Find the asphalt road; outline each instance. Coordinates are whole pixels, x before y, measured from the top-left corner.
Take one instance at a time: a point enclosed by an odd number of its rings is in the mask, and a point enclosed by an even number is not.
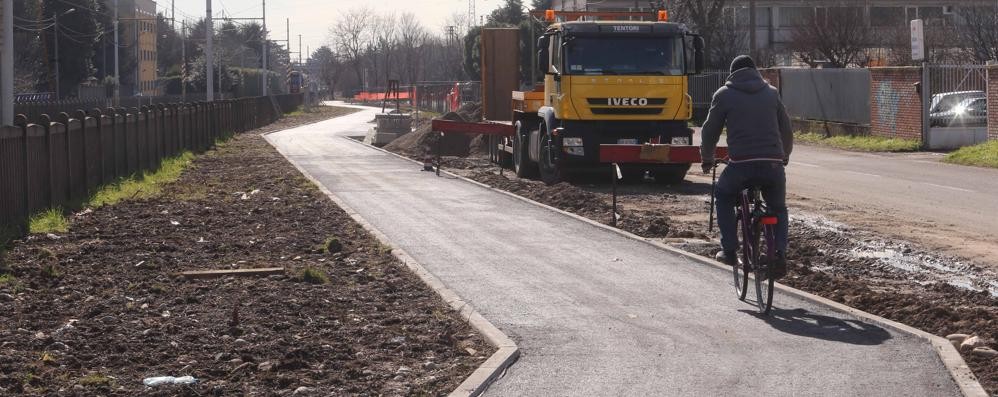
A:
[[[775,313],[767,319],[754,315],[754,307],[736,300],[728,272],[697,263],[563,215],[457,179],[421,172],[416,164],[385,154],[343,136],[364,134],[375,112],[364,112],[268,135],[270,142],[422,264],[520,345],[522,357],[486,394],[495,396],[740,395],[901,395],[942,396],[959,395],[958,389],[927,341],[873,325],[778,292]]]

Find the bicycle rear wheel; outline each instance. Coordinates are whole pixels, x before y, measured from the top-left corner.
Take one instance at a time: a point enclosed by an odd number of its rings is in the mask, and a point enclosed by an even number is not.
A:
[[[762,225],[756,221],[755,226],[755,239],[754,243],[755,247],[754,275],[757,299],[756,301],[759,312],[763,314],[769,314],[772,304],[775,280],[770,275],[771,264],[775,250],[772,246],[774,239],[775,231],[772,225]]]
[[[746,244],[748,233],[746,233],[746,223],[742,221],[742,215],[740,211],[737,215],[737,220],[739,235],[739,243],[741,241],[742,249],[738,259],[738,263],[732,267],[733,281],[738,299],[743,301],[746,299],[747,293],[750,268],[750,247]]]

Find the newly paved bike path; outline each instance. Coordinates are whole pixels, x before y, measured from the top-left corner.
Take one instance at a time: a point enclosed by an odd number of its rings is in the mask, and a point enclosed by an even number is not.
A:
[[[390,238],[520,345],[521,359],[485,393],[494,396],[606,396],[803,395],[842,396],[868,395],[959,396],[958,388],[929,343],[925,340],[857,320],[806,301],[776,292],[774,314],[767,319],[755,315],[753,306],[735,300],[729,274],[535,205],[460,180],[420,171],[417,165],[365,146],[346,137],[365,134],[375,113],[368,111],[272,134],[267,137],[279,150]]]

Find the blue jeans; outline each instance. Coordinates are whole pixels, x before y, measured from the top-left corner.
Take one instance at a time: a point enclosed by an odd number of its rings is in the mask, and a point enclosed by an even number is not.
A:
[[[786,252],[788,236],[788,213],[786,205],[786,178],[783,163],[772,161],[755,161],[731,164],[725,168],[717,183],[716,192],[717,221],[720,229],[722,249],[726,252],[736,251],[738,247],[737,223],[735,213],[736,207],[740,205],[740,193],[743,189],[754,186],[760,187],[770,212],[779,217],[775,232],[776,246],[777,251]]]

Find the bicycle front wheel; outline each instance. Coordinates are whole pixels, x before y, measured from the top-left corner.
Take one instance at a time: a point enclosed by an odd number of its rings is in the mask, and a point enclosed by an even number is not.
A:
[[[756,290],[757,306],[760,313],[767,314],[771,311],[775,281],[770,274],[771,265],[775,251],[774,246],[773,248],[775,231],[772,225],[764,226],[756,222],[755,231],[756,231],[754,245],[755,243],[754,279]]]

